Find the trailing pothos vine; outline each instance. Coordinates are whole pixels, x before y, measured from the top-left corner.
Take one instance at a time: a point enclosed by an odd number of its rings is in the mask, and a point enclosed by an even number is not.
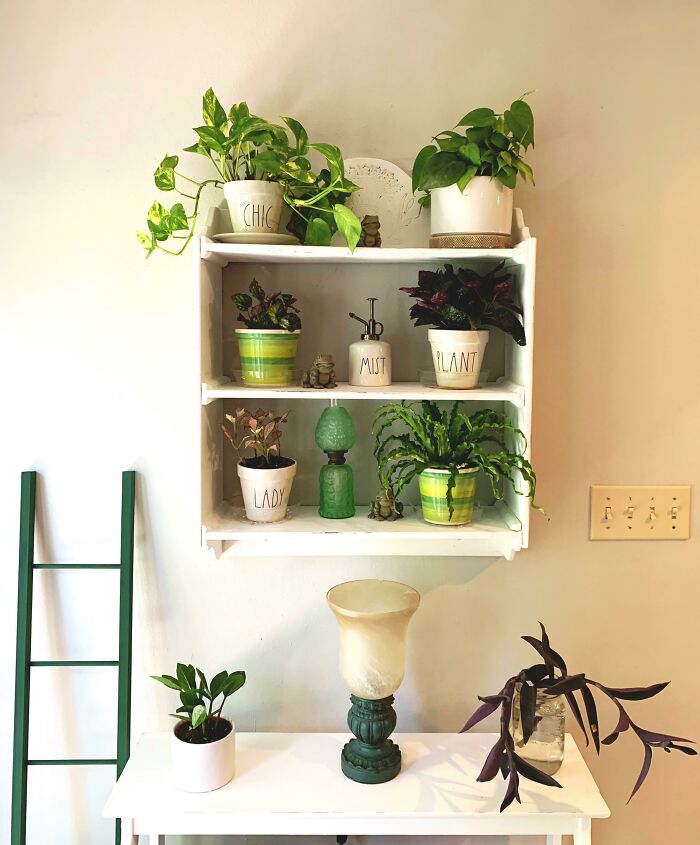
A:
[[[521,637],[539,653],[543,660],[508,679],[498,694],[478,697],[482,703],[463,726],[462,732],[467,731],[500,708],[500,726],[499,737],[489,753],[477,780],[481,782],[492,781],[499,771],[507,781],[506,792],[500,807],[502,812],[515,800],[520,803],[519,784],[520,776],[548,786],[561,787],[559,782],[526,761],[516,753],[511,724],[516,688],[520,691],[520,713],[523,732],[523,738],[526,742],[532,734],[536,719],[535,706],[538,689],[550,696],[563,695],[588,744],[587,723],[596,751],[600,753],[600,745],[612,745],[621,734],[629,730],[640,740],[644,749],[643,764],[628,801],[636,794],[648,774],[652,760],[653,749],[660,748],[667,752],[676,750],[688,755],[696,755],[698,751],[685,745],[694,741],[667,734],[654,732],[640,727],[631,718],[622,702],[650,699],[665,689],[669,682],[658,683],[647,687],[609,687],[582,674],[569,674],[565,660],[551,646],[544,626],[541,622],[541,639],[531,636]],[[597,690],[614,703],[618,712],[618,721],[612,733],[600,740],[597,707],[592,689]],[[585,714],[585,722],[576,694],[580,694]]]
[[[160,191],[174,192],[193,205],[189,215],[182,201],[175,202],[169,209],[158,200],[153,202],[147,213],[147,231],[136,232],[149,257],[155,250],[181,256],[194,235],[204,189],[208,187],[221,188],[227,182],[253,179],[277,182],[282,189],[284,201],[291,211],[289,229],[305,243],[312,245],[330,245],[333,234],[339,230],[351,251],[358,244],[362,226],[356,215],[344,205],[347,197],[359,187],[346,178],[343,155],[337,146],[325,143],[310,143],[307,131],[299,121],[291,117],[282,117],[284,126],[252,114],[245,102],[234,104],[227,113],[210,87],[203,96],[202,107],[203,125],[194,128],[198,140],[183,151],[205,157],[216,175],[199,182],[181,171],[179,156],[167,154],[155,169],[153,182]],[[308,157],[312,150],[321,155],[326,164],[316,173]],[[174,249],[168,249],[164,244],[170,240],[179,242]]]

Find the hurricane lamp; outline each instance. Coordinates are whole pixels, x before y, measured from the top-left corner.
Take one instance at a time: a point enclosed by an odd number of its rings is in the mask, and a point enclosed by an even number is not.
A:
[[[401,750],[389,737],[396,726],[396,713],[393,707],[394,695],[403,680],[405,665],[406,635],[408,624],[420,602],[420,594],[411,587],[395,581],[368,579],[338,584],[327,593],[327,601],[339,624],[340,646],[339,659],[341,676],[350,694],[352,705],[348,713],[348,725],[355,737],[344,746],[341,755],[341,769],[347,777],[357,782],[369,784],[383,783],[396,777],[401,767]]]

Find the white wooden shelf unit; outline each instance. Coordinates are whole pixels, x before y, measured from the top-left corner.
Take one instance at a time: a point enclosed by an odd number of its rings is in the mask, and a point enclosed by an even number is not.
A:
[[[194,255],[196,329],[198,340],[198,366],[197,395],[201,457],[199,510],[202,546],[213,549],[217,556],[226,551],[241,556],[264,555],[302,555],[351,554],[482,556],[503,556],[509,559],[528,544],[530,510],[527,498],[506,489],[504,503],[483,508],[470,525],[450,527],[430,526],[415,511],[399,522],[377,522],[366,519],[366,504],[358,505],[358,516],[348,520],[323,520],[312,505],[290,509],[289,518],[275,525],[254,524],[224,501],[224,454],[221,429],[226,399],[241,400],[249,407],[258,406],[260,400],[346,401],[351,400],[381,401],[420,400],[480,402],[506,410],[527,438],[529,455],[532,409],[532,379],[536,243],[516,208],[513,227],[515,246],[502,250],[440,250],[424,248],[359,248],[353,253],[344,247],[232,245],[214,242],[207,234],[201,235]],[[307,356],[323,351],[332,352],[338,365],[347,354],[347,344],[333,333],[347,331],[347,310],[360,307],[364,295],[378,295],[385,310],[395,301],[406,324],[400,335],[403,344],[428,344],[408,320],[408,300],[403,301],[393,284],[377,289],[384,281],[376,272],[408,274],[447,263],[485,268],[504,260],[513,273],[518,297],[523,310],[527,344],[524,348],[505,337],[503,376],[471,391],[445,390],[417,381],[415,368],[409,374],[415,380],[397,381],[385,388],[360,388],[341,383],[332,391],[305,390],[301,387],[251,388],[235,382],[231,369],[235,315],[229,302],[226,273],[234,273],[234,288],[241,291],[254,275],[268,288],[291,290],[300,297],[303,310],[305,289],[314,302],[309,331],[306,309],[299,356],[302,367]],[[332,324],[324,323],[317,312],[325,309],[334,315]],[[301,348],[306,341],[310,344],[305,354]]]
[[[496,734],[399,734],[392,737],[402,748],[402,771],[393,781],[379,785],[358,784],[346,778],[340,770],[340,752],[349,735],[324,733],[238,733],[236,775],[227,785],[213,792],[197,794],[180,792],[171,784],[169,764],[170,734],[145,734],[139,740],[104,809],[103,816],[122,819],[122,845],[136,845],[138,835],[148,835],[151,845],[163,845],[166,835],[429,836],[546,836],[548,845],[561,845],[563,835],[574,835],[574,845],[591,845],[591,819],[607,818],[610,813],[571,735],[566,735],[564,763],[556,776],[562,789],[548,787],[520,778],[521,804],[513,803],[504,813],[498,812],[506,785],[500,776],[488,783],[476,782],[487,753],[496,740]]]

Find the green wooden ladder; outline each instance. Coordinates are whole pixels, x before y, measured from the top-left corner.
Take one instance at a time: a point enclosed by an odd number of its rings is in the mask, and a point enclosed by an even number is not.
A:
[[[125,471],[122,475],[121,526],[121,552],[119,564],[76,564],[34,563],[35,506],[36,502],[36,471],[22,472],[21,484],[20,533],[14,723],[11,824],[11,845],[26,845],[27,775],[29,766],[115,765],[118,778],[128,760],[130,741],[130,701],[132,654],[133,568],[135,491],[135,471]],[[32,667],[87,667],[118,667],[118,710],[116,759],[28,759],[30,676]],[[78,660],[32,661],[31,654],[33,571],[45,569],[66,570],[96,570],[115,569],[120,571],[119,638],[118,660]],[[118,821],[114,839],[118,845],[120,837]]]

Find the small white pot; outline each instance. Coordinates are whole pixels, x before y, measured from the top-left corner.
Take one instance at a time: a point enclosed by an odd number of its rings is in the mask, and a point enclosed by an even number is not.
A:
[[[223,738],[212,743],[192,744],[180,740],[173,731],[171,738],[171,767],[173,780],[178,789],[188,792],[198,793],[216,790],[231,781],[235,773],[235,725],[231,723],[231,732]]]
[[[469,183],[462,195],[457,185],[431,190],[431,235],[458,234],[510,234],[512,221],[513,191],[500,183],[497,179],[486,176],[475,176]]]
[[[297,464],[295,460],[290,466],[271,469],[262,469],[247,467],[239,462],[238,469],[247,519],[256,522],[271,523],[285,519],[291,489],[297,469]]]
[[[469,389],[477,387],[485,349],[489,338],[489,331],[484,331],[429,329],[428,336],[431,348],[437,383],[439,387],[459,389]]]
[[[223,188],[230,214],[233,231],[237,233],[277,233],[278,231],[283,199],[282,189],[278,183],[261,180],[237,180],[223,184]]]

